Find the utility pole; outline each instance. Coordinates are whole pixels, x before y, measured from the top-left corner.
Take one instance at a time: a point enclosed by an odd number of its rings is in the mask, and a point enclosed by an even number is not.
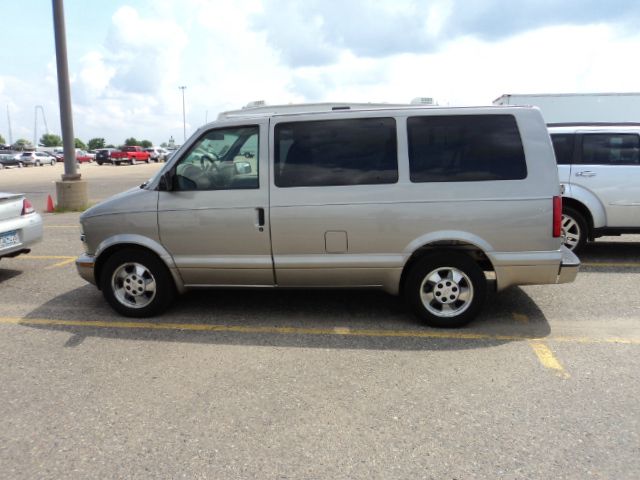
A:
[[[87,186],[86,182],[81,180],[81,176],[77,171],[71,102],[70,85],[69,81],[64,10],[63,0],[52,0],[56,54],[58,89],[64,153],[64,173],[60,182],[56,182],[57,198],[59,207],[77,210],[85,209],[88,202]]]
[[[186,126],[185,105],[185,94],[184,92],[187,87],[185,86],[179,86],[178,88],[182,91],[182,95],[183,115],[183,145],[186,141]]]
[[[9,145],[13,145],[12,133],[11,122],[9,106],[7,103],[7,108],[6,106],[7,112],[8,129],[9,141]]]
[[[34,111],[34,140],[33,144],[36,151],[38,146],[37,125],[37,121],[38,111],[41,112],[45,128],[45,133],[49,135],[49,132],[45,114],[44,109],[42,105],[36,105]]]

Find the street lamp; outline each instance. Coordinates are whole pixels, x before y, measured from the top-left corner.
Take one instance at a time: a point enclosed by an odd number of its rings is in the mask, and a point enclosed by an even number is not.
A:
[[[185,101],[184,92],[187,87],[185,86],[179,86],[178,88],[182,91],[182,95],[183,113],[183,134],[184,140],[183,138],[183,143],[186,142],[186,127],[185,106]]]

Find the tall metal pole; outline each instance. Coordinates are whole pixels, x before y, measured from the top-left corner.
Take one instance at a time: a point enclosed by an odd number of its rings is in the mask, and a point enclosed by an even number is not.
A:
[[[52,0],[53,9],[57,67],[58,87],[60,110],[60,115],[63,138],[64,158],[64,173],[62,176],[62,181],[71,180],[79,180],[82,176],[77,172],[71,103],[70,88],[68,69],[66,38],[66,29],[65,25],[63,0]]]
[[[9,145],[13,145],[12,133],[11,122],[10,114],[9,105],[7,105],[7,115],[8,127],[9,141]]]
[[[184,92],[186,88],[186,86],[179,86],[179,88],[182,92],[183,115],[183,143],[186,142],[186,125],[185,106],[185,94]]]

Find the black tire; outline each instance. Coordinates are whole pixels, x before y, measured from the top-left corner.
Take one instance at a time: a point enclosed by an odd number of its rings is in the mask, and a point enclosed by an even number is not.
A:
[[[103,164],[103,161],[101,160],[97,160],[97,164],[100,166],[104,165]]]
[[[129,160],[129,164],[131,165],[135,165],[136,164],[136,160],[132,158]]]
[[[575,209],[569,206],[563,206],[562,225],[562,235],[564,245],[575,253],[579,252],[585,245],[589,236],[589,229],[587,221],[581,213]]]
[[[102,269],[100,283],[104,297],[114,310],[124,316],[139,318],[154,316],[166,311],[175,297],[175,286],[168,268],[157,256],[150,251],[136,248],[126,248],[115,253],[107,259]]]
[[[430,326],[440,328],[456,328],[466,325],[474,319],[482,308],[486,297],[487,283],[483,270],[466,254],[448,250],[442,250],[427,255],[419,260],[410,269],[405,284],[404,293],[407,302],[417,316]]]

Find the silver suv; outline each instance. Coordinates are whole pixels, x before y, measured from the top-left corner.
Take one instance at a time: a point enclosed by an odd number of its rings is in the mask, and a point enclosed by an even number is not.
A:
[[[456,327],[469,323],[480,310],[492,275],[498,291],[512,285],[564,283],[575,279],[580,261],[561,244],[561,206],[560,187],[551,142],[539,110],[521,107],[451,108],[343,106],[315,105],[258,108],[220,114],[218,120],[199,129],[153,179],[136,189],[125,192],[87,210],[80,218],[86,252],[76,262],[80,276],[99,287],[112,307],[125,316],[142,317],[158,314],[169,306],[175,293],[198,287],[370,287],[405,296],[409,305],[429,326]]]
[[[564,185],[563,214],[563,235],[566,246],[577,253],[587,241],[605,235],[618,235],[628,233],[640,233],[640,124],[556,124],[549,127],[558,165],[560,182]]]

